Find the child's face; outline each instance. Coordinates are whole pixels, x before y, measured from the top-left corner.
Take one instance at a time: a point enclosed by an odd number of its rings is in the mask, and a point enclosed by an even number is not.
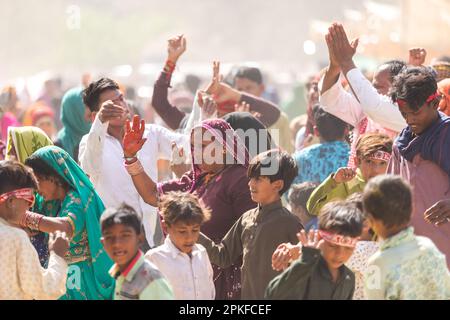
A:
[[[54,179],[52,178],[45,178],[38,175],[36,175],[37,179],[39,183],[38,192],[44,199],[46,201],[48,201],[57,199],[57,195],[58,187]]]
[[[251,197],[253,201],[262,205],[269,204],[274,202],[280,199],[279,192],[283,186],[283,180],[278,180],[271,182],[268,177],[261,176],[254,178],[250,178],[248,185],[250,189]]]
[[[197,242],[199,237],[200,229],[200,224],[193,224],[191,225],[184,222],[177,222],[171,225],[164,224],[167,231],[173,244],[182,252],[189,254],[191,253],[194,246]]]
[[[127,267],[130,262],[136,255],[139,249],[139,242],[140,244],[139,234],[136,233],[135,229],[130,226],[122,224],[116,224],[102,231],[102,236],[103,236],[101,240],[106,252],[114,262],[118,264],[120,269],[122,270]]]
[[[12,197],[8,199],[3,203],[5,209],[4,212],[3,218],[9,222],[12,223],[18,224],[23,216],[26,212],[32,205],[33,204],[24,199]]]
[[[358,159],[358,164],[364,179],[367,182],[372,178],[379,175],[385,174],[387,170],[388,164],[388,162],[383,160],[377,159],[364,158],[359,160]]]
[[[321,248],[322,255],[324,259],[327,263],[330,269],[337,269],[339,268],[348,261],[353,253],[354,248],[343,246],[338,245],[331,243],[327,241],[323,241]]]

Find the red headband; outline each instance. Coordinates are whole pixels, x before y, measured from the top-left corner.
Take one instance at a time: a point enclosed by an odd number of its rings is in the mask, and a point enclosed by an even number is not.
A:
[[[8,192],[0,195],[0,203],[5,202],[8,198],[13,197],[14,197],[28,201],[31,205],[29,206],[33,205],[35,200],[34,189],[30,188],[22,188],[24,189],[19,189]]]
[[[355,248],[358,241],[359,241],[359,237],[355,238],[348,236],[344,236],[337,234],[328,232],[323,230],[318,230],[320,237],[326,241],[336,245],[348,247],[353,248]]]
[[[428,97],[425,103],[429,103],[436,99],[438,97],[442,95],[437,91],[438,92],[436,92]],[[407,102],[406,101],[406,100],[401,99],[397,99],[397,103],[400,107],[404,107]]]

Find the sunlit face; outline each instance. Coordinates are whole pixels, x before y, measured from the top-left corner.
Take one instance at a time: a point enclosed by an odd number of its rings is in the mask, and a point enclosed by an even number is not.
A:
[[[200,231],[200,224],[189,224],[182,222],[177,222],[171,225],[164,224],[166,230],[169,235],[170,239],[177,249],[189,255],[192,251],[194,246],[197,242],[199,237]]]
[[[319,102],[319,97],[318,82],[316,81],[311,81],[309,84],[308,89],[307,98],[310,105],[313,105]]]
[[[283,183],[283,180],[278,180],[273,182],[272,183],[268,177],[260,176],[258,177],[254,177],[250,179],[248,184],[250,191],[251,197],[253,201],[262,205],[269,204],[279,199],[279,192]]]
[[[439,90],[438,90],[441,94],[442,98],[439,104],[439,110],[443,111],[447,113],[450,111],[450,88],[439,87]],[[448,92],[443,92],[446,90]]]
[[[117,89],[109,89],[104,91],[100,94],[98,107],[99,106],[100,108],[102,104],[110,99],[115,104],[122,107],[124,110],[123,117],[109,121],[109,125],[115,127],[120,127],[124,126],[127,119],[131,119],[130,110],[126,102],[124,95]],[[91,112],[88,108],[85,112],[85,118],[90,118],[90,122],[94,121],[97,112]]]
[[[49,116],[44,116],[46,117],[41,117],[35,124],[35,126],[43,130],[47,135],[50,138],[54,136],[56,132],[56,128],[55,123],[51,117]]]
[[[2,217],[6,220],[12,222],[18,221],[26,212],[28,210],[32,207],[33,203],[30,202],[24,199],[12,197],[8,198],[5,203],[7,206],[8,210],[6,210],[6,214]]]
[[[118,223],[102,231],[102,238],[101,240],[106,252],[114,262],[118,264],[121,270],[125,269],[136,255],[139,249],[140,239],[139,235],[133,227],[123,224]]]
[[[338,269],[348,261],[353,253],[354,248],[343,246],[337,245],[324,240],[320,248],[322,253],[322,255],[327,264],[330,269]]]
[[[387,95],[391,87],[391,75],[389,70],[387,66],[385,65],[379,68],[374,74],[372,84],[379,94],[386,95]]]
[[[239,91],[243,92],[259,97],[263,94],[264,90],[264,86],[263,84],[259,84],[256,82],[249,79],[245,78],[236,77],[234,81],[234,88]]]
[[[223,167],[225,163],[225,152],[224,148],[214,141],[214,137],[205,129],[201,128],[197,128],[192,131],[191,137],[191,147],[193,151],[194,160],[194,164],[198,165],[198,166],[202,172],[217,172],[218,169]]]
[[[437,116],[437,111],[432,104],[427,103],[422,106],[416,111],[410,108],[407,103],[399,107],[400,111],[403,117],[413,133],[419,135],[422,133],[433,123]]]
[[[363,159],[358,159],[357,164],[360,170],[363,177],[364,181],[368,182],[370,179],[376,176],[386,173],[388,165],[388,162],[384,160],[368,158],[361,158]]]
[[[58,199],[58,184],[57,184],[55,179],[36,175],[37,180],[39,185],[38,189],[38,193],[43,197],[45,201],[56,200]]]

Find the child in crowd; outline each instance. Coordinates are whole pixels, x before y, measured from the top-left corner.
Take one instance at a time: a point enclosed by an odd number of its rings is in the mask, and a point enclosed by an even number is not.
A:
[[[317,229],[317,217],[310,214],[306,207],[307,202],[312,193],[318,185],[317,183],[309,182],[305,182],[300,184],[293,184],[289,192],[288,200],[292,213],[296,215],[300,220],[307,233],[311,229]]]
[[[0,300],[47,299],[57,299],[65,293],[68,266],[63,257],[66,253],[69,246],[69,242],[64,233],[57,232],[51,235],[48,244],[50,255],[48,269],[42,269],[38,255],[26,232],[17,227],[26,212],[34,203],[34,193],[37,188],[37,181],[32,171],[18,162],[8,161],[0,161],[0,295]]]
[[[249,184],[252,200],[258,203],[258,207],[243,214],[227,233],[220,244],[216,244],[202,233],[198,241],[205,246],[212,262],[222,267],[230,266],[243,254],[243,264],[241,268],[242,294],[241,298],[245,300],[264,298],[264,292],[267,284],[279,273],[271,268],[271,254],[279,244],[285,242],[293,242],[296,238],[296,233],[303,228],[299,219],[288,210],[282,206],[281,197],[289,188],[298,171],[295,161],[288,153],[277,150],[271,150],[260,154],[251,161],[248,170]]]
[[[158,269],[152,264],[144,259],[144,255],[139,249],[139,245],[144,239],[141,226],[142,226],[141,219],[132,207],[124,204],[118,208],[108,208],[103,214],[100,219],[102,236],[101,240],[106,252],[115,263],[110,271],[111,276],[116,279],[116,283],[114,295],[114,300],[168,300],[173,299],[173,293],[171,288],[167,281]]]
[[[375,241],[376,237],[373,231],[370,227],[370,223],[366,216],[363,225],[363,230],[354,252],[346,265],[350,269],[355,273],[355,292],[353,296],[353,300],[365,300],[364,289],[364,275],[367,271],[369,258],[379,249],[379,243]],[[354,203],[362,213],[363,211],[363,202],[362,204],[363,194],[360,192],[350,195],[346,200],[346,202]]]
[[[215,296],[215,288],[213,280],[213,270],[207,253],[204,247],[197,243],[199,237],[201,225],[209,219],[210,215],[210,211],[203,206],[194,194],[178,192],[171,192],[164,196],[160,205],[160,211],[163,217],[163,227],[168,235],[165,240],[164,244],[147,252],[146,258],[157,266],[167,278],[174,291],[175,299],[180,300],[213,300]]]
[[[399,176],[387,175],[382,175],[371,180],[364,189],[363,200],[364,209],[376,234],[381,238],[380,248],[369,260],[367,273],[365,277],[365,295],[369,299],[404,300],[434,300],[441,299],[450,300],[450,274],[446,264],[446,258],[437,248],[433,242],[428,238],[414,235],[414,227],[408,227],[411,218],[412,208],[412,194],[410,186]]]
[[[319,211],[327,202],[339,199],[344,200],[351,194],[357,192],[362,192],[366,183],[372,178],[378,175],[386,173],[387,168],[392,150],[392,141],[387,135],[375,133],[369,133],[360,137],[356,145],[356,156],[352,159],[357,169],[346,167],[339,168],[335,173],[333,173],[324,181],[320,185],[312,194],[308,201],[307,206],[308,211],[313,215],[318,215]]]
[[[310,230],[309,234],[303,231],[298,234],[299,245],[301,245],[301,254],[297,249],[297,256],[290,258],[299,259],[269,283],[266,292],[266,298],[271,299],[325,300],[349,300],[353,297],[355,286],[355,277],[352,271],[344,265],[352,255],[362,231],[364,218],[361,212],[355,204],[342,201],[337,201],[325,205],[322,209],[319,216],[319,230]]]
[[[293,155],[300,169],[298,175],[293,183],[312,182],[322,183],[332,172],[335,172],[338,168],[346,166],[349,157],[350,149],[349,145],[346,141],[346,137],[348,132],[348,125],[343,121],[323,110],[324,109],[317,105],[314,108],[314,119],[315,123],[314,130],[314,134],[319,137],[320,143],[308,147]]]

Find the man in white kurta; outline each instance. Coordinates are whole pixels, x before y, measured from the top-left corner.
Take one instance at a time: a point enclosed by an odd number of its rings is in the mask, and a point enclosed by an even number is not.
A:
[[[26,300],[34,299],[38,300],[51,299],[57,299],[65,293],[66,289],[66,282],[68,266],[64,259],[51,251],[47,270],[42,268],[37,253],[25,231],[12,226],[0,217],[0,300]]]
[[[107,207],[118,207],[123,203],[128,204],[141,214],[147,241],[151,248],[162,243],[162,233],[156,208],[146,204],[140,196],[124,166],[123,149],[120,141],[108,133],[108,122],[102,123],[97,114],[89,133],[82,138],[79,149],[79,160],[82,168],[89,176],[96,190]],[[145,171],[153,181],[158,181],[157,159],[165,159],[170,160],[172,155],[172,141],[189,151],[189,136],[184,135],[173,132],[159,125],[147,124],[143,138],[147,139],[141,150],[136,154],[142,164]]]

